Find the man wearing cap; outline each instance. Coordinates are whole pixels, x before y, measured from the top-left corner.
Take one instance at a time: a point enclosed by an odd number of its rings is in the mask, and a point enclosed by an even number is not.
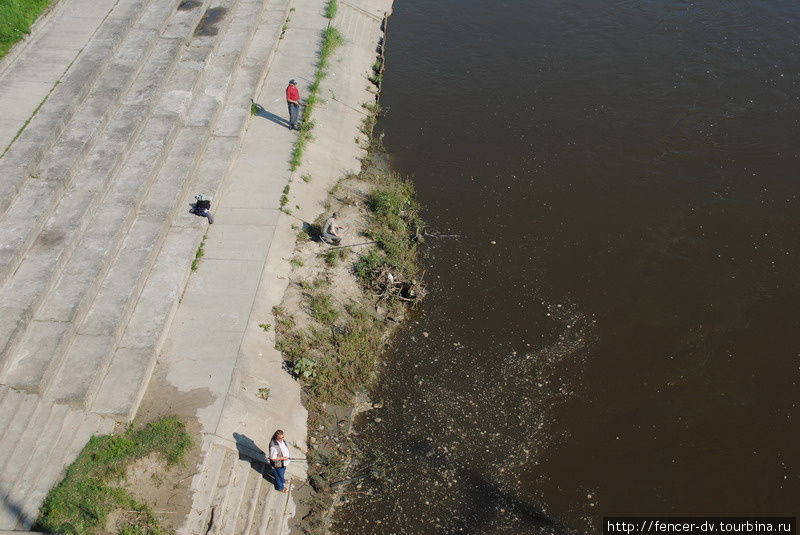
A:
[[[291,79],[286,90],[286,98],[288,106],[289,116],[289,129],[296,129],[296,127],[299,115],[299,100],[300,98],[296,83],[294,79]]]

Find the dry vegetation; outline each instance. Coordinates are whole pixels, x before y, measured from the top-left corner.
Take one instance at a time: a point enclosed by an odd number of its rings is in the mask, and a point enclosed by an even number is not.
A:
[[[365,160],[360,175],[344,177],[331,191],[326,208],[314,225],[300,233],[293,264],[292,281],[281,305],[274,309],[277,348],[285,355],[287,371],[304,384],[304,402],[309,412],[309,478],[315,492],[307,494],[302,529],[317,533],[326,522],[335,494],[329,491],[352,479],[353,475],[348,473],[349,459],[354,450],[349,435],[357,399],[362,396],[375,371],[377,362],[391,329],[404,316],[404,311],[425,293],[418,279],[422,224],[411,183],[386,169],[379,158]],[[332,210],[348,231],[340,248],[318,242],[319,225]]]

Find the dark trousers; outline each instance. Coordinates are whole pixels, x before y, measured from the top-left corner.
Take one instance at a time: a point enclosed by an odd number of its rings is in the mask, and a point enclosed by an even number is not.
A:
[[[214,221],[213,216],[208,210],[209,209],[201,208],[196,208],[196,207],[191,210],[190,211],[196,215],[200,216],[201,217],[206,217],[208,220],[209,224],[213,224]]]
[[[298,122],[299,114],[299,104],[292,103],[287,101],[288,106],[289,116],[289,127],[294,128]]]
[[[276,468],[274,467],[272,468],[276,483],[276,490],[283,490],[285,485],[285,473],[286,467]]]

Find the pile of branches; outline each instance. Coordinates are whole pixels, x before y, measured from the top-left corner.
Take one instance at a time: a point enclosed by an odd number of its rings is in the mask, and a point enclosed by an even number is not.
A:
[[[373,287],[378,291],[374,296],[378,298],[378,303],[383,302],[389,302],[395,300],[412,303],[424,298],[427,293],[426,289],[421,282],[414,279],[408,281],[401,279],[402,275],[397,275],[391,272],[388,266],[384,265],[375,272],[373,280],[374,282]]]

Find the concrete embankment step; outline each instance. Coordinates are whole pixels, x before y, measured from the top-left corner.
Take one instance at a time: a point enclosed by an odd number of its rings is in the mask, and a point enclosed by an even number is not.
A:
[[[0,443],[4,455],[0,463],[0,517],[0,530],[30,529],[38,514],[38,509],[50,488],[63,476],[64,468],[73,461],[92,435],[109,433],[114,429],[115,421],[66,406],[45,401],[35,394],[25,393],[3,386],[0,389],[0,417],[3,433]]]
[[[193,479],[192,489],[197,498],[180,533],[186,535],[205,533],[216,535],[253,535],[277,532],[274,526],[282,521],[282,513],[288,494],[277,492],[264,475],[268,469],[263,459],[254,459],[245,454],[216,442],[212,439],[208,441],[208,449],[201,472]]]

